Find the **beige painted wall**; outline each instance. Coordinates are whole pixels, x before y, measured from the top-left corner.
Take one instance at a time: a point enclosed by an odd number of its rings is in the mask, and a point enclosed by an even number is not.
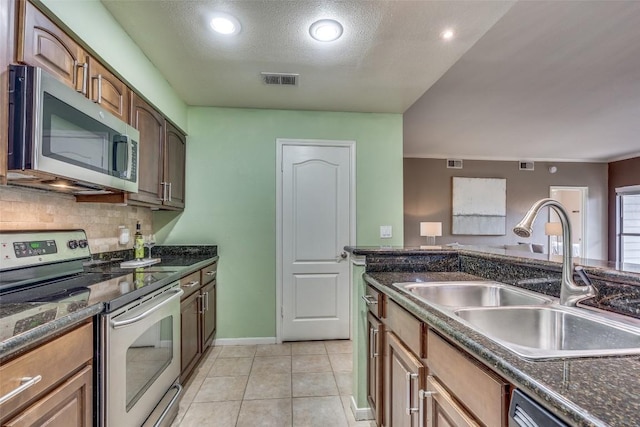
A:
[[[152,212],[147,208],[142,208],[109,204],[87,203],[76,203],[73,196],[57,193],[13,187],[0,186],[0,230],[4,231],[11,230],[85,229],[92,254],[132,248],[136,221],[140,221],[143,233],[150,233],[152,225]],[[118,245],[118,225],[125,225],[130,229],[131,239],[128,245]]]
[[[559,163],[535,162],[535,171],[519,171],[517,161],[478,161],[464,160],[464,169],[447,169],[445,159],[404,158],[404,240],[406,246],[417,246],[426,244],[426,237],[419,237],[419,221],[441,221],[443,225],[443,236],[436,239],[438,244],[454,243],[480,245],[493,245],[514,244],[524,240],[516,236],[510,231],[536,200],[549,196],[549,186],[589,186],[587,213],[588,217],[588,257],[595,259],[607,259],[607,163]],[[507,234],[503,236],[473,236],[451,235],[451,185],[453,176],[458,177],[503,178],[507,179]],[[547,238],[544,234],[544,223],[548,221],[548,214],[543,212],[534,225],[534,235],[528,242],[547,245]],[[559,170],[554,174],[549,173],[549,166],[556,166]]]

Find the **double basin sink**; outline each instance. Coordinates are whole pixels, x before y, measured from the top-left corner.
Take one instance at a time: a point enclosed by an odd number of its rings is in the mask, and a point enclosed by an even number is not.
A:
[[[464,324],[522,357],[529,359],[544,359],[624,355],[640,355],[640,326],[614,321],[605,316],[583,308],[561,306],[557,299],[496,282],[482,281],[466,281],[461,282],[422,282],[396,283],[395,285],[437,308],[451,317],[455,317]]]

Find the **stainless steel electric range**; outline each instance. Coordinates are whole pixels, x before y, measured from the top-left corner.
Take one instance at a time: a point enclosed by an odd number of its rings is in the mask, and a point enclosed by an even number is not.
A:
[[[0,341],[14,336],[93,304],[104,304],[104,311],[98,317],[96,324],[96,393],[97,425],[105,426],[169,425],[177,413],[177,403],[181,390],[178,380],[180,369],[180,296],[183,292],[174,277],[176,272],[157,266],[133,269],[93,266],[85,232],[81,230],[59,231],[0,232]]]

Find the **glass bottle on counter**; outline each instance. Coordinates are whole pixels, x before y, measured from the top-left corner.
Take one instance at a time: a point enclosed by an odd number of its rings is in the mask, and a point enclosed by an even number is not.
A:
[[[134,238],[134,257],[137,261],[144,258],[144,240],[143,236],[141,232],[141,226],[139,222],[137,222],[136,227],[136,232]]]

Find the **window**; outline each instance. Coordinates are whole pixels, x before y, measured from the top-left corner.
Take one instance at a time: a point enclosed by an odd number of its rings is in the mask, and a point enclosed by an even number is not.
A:
[[[617,261],[621,263],[627,263],[640,264],[640,186],[616,188],[617,200]]]

